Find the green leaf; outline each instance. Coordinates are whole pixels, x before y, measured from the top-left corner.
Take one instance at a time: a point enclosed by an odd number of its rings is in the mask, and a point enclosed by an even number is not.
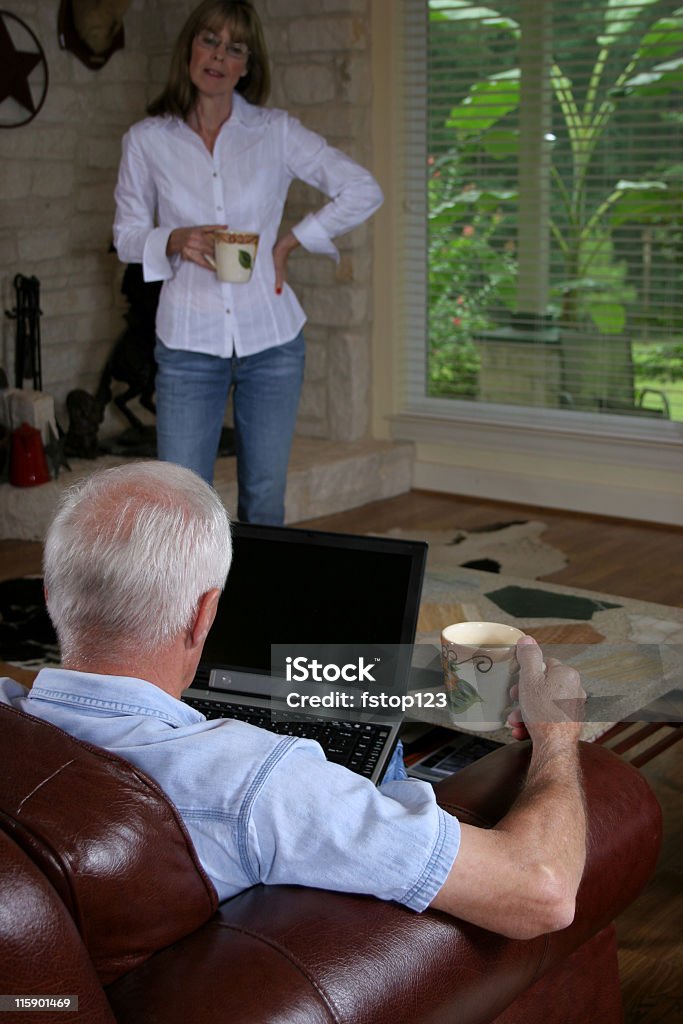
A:
[[[461,22],[470,20],[477,22],[477,27],[481,25],[491,28],[508,30],[518,39],[520,35],[520,27],[518,22],[493,9],[482,6],[475,7],[467,0],[429,0],[429,16],[431,21],[444,21]]]
[[[621,193],[612,206],[610,213],[609,222],[612,227],[631,222],[649,220],[659,214],[665,214],[670,210],[671,204],[670,191],[666,183],[661,181],[635,182],[619,181],[617,188]]]
[[[456,206],[451,206],[446,210],[442,210],[437,214],[429,214],[429,230],[432,235],[438,232],[447,231],[452,231],[454,221],[460,219],[464,214],[464,208]]]
[[[519,134],[516,130],[493,129],[482,136],[481,143],[483,148],[494,160],[501,160],[513,156],[517,156],[519,149]]]
[[[626,324],[626,312],[624,306],[618,302],[602,299],[595,302],[587,302],[586,307],[591,318],[601,334],[621,334]]]
[[[475,688],[470,684],[464,680],[456,677],[454,681],[454,688],[447,687],[447,694],[449,706],[452,712],[456,714],[463,714],[471,707],[477,703],[484,703]]]
[[[480,134],[486,131],[499,121],[507,114],[518,107],[520,96],[520,69],[512,69],[496,75],[471,87],[469,94],[459,106],[452,109],[446,126],[455,130],[462,137]]]
[[[502,304],[508,309],[512,311],[516,308],[517,296],[517,285],[516,281],[502,281],[497,287],[497,293]]]
[[[491,199],[497,204],[504,201],[513,200],[517,198],[517,192],[508,190],[484,189],[470,188],[461,192],[456,198],[456,202],[464,204],[468,206],[478,203],[482,200]]]
[[[240,249],[238,251],[238,260],[241,267],[245,269],[252,269],[252,257],[250,252],[246,250]]]
[[[605,12],[604,32],[598,38],[598,44],[604,48],[609,48],[622,36],[629,32],[634,23],[646,7],[659,2],[659,0],[608,0]]]
[[[647,30],[641,41],[637,55],[639,59],[663,61],[679,52],[683,44],[683,13],[675,12],[672,16],[663,17]]]
[[[620,90],[616,90],[615,95],[654,95],[667,93],[683,87],[683,56],[669,61],[663,62],[649,70],[640,73],[627,80]]]
[[[662,178],[666,179],[667,182],[672,181],[676,182],[679,181],[683,182],[683,163],[672,163],[662,171]]]
[[[666,183],[657,180],[643,181],[637,181],[626,179],[621,179],[617,182],[616,189],[623,192],[632,191],[653,191],[658,190],[660,191],[668,189]]]

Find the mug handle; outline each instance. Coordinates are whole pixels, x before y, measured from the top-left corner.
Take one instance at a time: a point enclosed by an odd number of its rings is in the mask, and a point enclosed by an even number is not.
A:
[[[217,266],[214,258],[208,254],[204,254],[206,260],[216,272]]]

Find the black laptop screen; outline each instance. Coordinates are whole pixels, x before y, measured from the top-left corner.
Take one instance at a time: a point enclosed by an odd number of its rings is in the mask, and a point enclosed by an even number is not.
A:
[[[360,644],[364,643],[411,644],[414,640],[427,548],[425,543],[300,529],[233,524],[234,557],[227,584],[219,602],[216,618],[205,645],[202,663],[203,668],[223,667],[258,672],[270,671],[271,644]]]

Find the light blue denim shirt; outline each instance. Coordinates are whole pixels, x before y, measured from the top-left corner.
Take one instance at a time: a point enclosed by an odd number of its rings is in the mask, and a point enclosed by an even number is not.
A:
[[[377,787],[351,771],[327,761],[317,742],[286,737],[233,720],[206,720],[203,715],[146,681],[135,678],[94,675],[61,669],[43,669],[30,692],[8,678],[0,681],[0,700],[51,723],[78,738],[117,753],[156,780],[176,806],[189,831],[199,858],[223,900],[257,883],[291,884],[372,895],[401,903],[419,912],[427,907],[442,886],[457,854],[460,838],[459,821],[437,806],[432,787],[418,780],[394,780]]]

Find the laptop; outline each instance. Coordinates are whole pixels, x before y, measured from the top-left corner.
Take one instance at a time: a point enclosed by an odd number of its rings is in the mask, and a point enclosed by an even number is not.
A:
[[[195,678],[182,698],[209,718],[232,717],[284,734],[309,737],[321,743],[328,759],[343,764],[378,784],[394,749],[403,716],[399,695],[407,690],[428,545],[423,542],[295,528],[233,523],[233,562]],[[281,653],[281,661],[274,665],[273,652]]]

